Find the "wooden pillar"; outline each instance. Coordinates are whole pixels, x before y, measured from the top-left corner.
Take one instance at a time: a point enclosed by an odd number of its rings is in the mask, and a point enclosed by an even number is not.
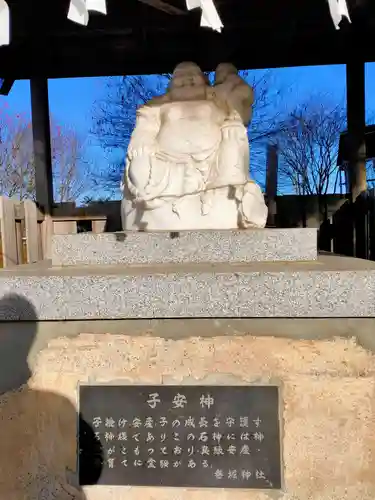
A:
[[[33,141],[35,164],[35,177],[36,201],[41,210],[47,215],[51,215],[53,202],[53,184],[52,169],[51,146],[48,91],[48,81],[46,78],[30,79],[31,100],[32,120]]]
[[[276,222],[276,216],[277,210],[276,201],[278,182],[278,149],[276,145],[269,145],[267,149],[267,155],[266,178],[266,195],[268,207],[268,218],[267,225],[271,226],[275,226]]]
[[[360,60],[356,60],[353,58],[346,66],[347,105],[348,150],[348,174],[350,189],[350,193],[353,201],[355,201],[359,194],[367,189],[366,172],[365,124],[365,63]]]

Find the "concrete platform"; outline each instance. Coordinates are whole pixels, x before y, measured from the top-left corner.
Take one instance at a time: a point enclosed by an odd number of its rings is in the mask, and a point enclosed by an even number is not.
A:
[[[168,232],[158,232],[148,233],[144,232],[108,233],[98,234],[88,233],[68,235],[54,235],[52,245],[52,259],[53,265],[61,266],[78,265],[117,265],[204,263],[241,263],[265,261],[306,261],[317,260],[317,230],[313,228],[294,228],[292,229],[275,229],[228,231],[205,231],[172,233]]]
[[[193,318],[375,318],[375,262],[329,255],[323,255],[315,262],[252,263],[242,264],[184,264],[128,266],[43,267],[39,268],[24,266],[0,272],[0,321],[31,320],[57,320]],[[3,297],[10,293],[14,293],[28,299],[36,310],[15,307]]]

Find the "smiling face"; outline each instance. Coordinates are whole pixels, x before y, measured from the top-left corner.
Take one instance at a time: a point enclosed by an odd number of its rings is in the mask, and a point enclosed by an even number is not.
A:
[[[169,86],[169,90],[172,98],[177,98],[175,99],[184,98],[188,99],[195,98],[202,98],[205,93],[207,85],[207,79],[199,67],[194,63],[186,62],[178,65],[175,69]]]

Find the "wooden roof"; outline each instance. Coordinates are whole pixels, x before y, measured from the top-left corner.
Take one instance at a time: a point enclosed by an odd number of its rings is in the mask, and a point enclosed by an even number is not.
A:
[[[37,77],[73,77],[170,72],[177,63],[186,60],[196,61],[205,70],[214,69],[218,62],[229,61],[244,69],[322,64],[344,64],[350,57],[361,57],[368,61],[375,60],[375,48],[371,48],[375,23],[375,6],[370,7],[371,0],[348,0],[353,23],[335,31],[326,0],[214,0],[224,26],[221,34],[200,26],[201,9],[188,12],[184,0],[107,0],[107,16],[91,13],[88,27],[78,25],[66,19],[70,0],[8,0],[11,12],[11,45],[0,48],[0,77],[18,79]],[[169,13],[159,9],[163,4],[168,3],[174,7],[175,13]],[[145,1],[155,3],[159,8],[148,5]]]

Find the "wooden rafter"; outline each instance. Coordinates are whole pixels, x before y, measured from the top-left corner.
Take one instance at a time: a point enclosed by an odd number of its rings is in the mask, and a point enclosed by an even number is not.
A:
[[[172,5],[162,0],[138,0],[143,3],[151,6],[159,10],[167,13],[171,15],[186,15],[187,12]]]
[[[15,80],[11,78],[4,78],[0,83],[0,95],[8,95],[13,85]]]
[[[352,24],[335,31],[326,1],[306,0],[288,0],[288,10],[278,2],[274,2],[271,13],[265,0],[238,0],[234,9],[232,0],[215,0],[226,28],[219,34],[200,27],[201,9],[196,9],[189,13],[182,0],[142,0],[123,2],[108,0],[108,16],[92,14],[88,27],[80,26],[67,20],[63,0],[51,2],[50,23],[46,24],[42,13],[45,0],[36,0],[30,4],[16,1],[12,10],[13,28],[12,43],[8,46],[0,47],[0,77],[9,79],[52,78],[163,73],[172,71],[176,64],[184,60],[194,60],[206,71],[214,69],[218,63],[225,59],[232,62],[241,69],[248,69],[323,64],[342,64],[359,54],[368,62],[375,60],[371,16],[361,17],[351,12]],[[260,40],[255,50],[251,50],[248,40]]]

